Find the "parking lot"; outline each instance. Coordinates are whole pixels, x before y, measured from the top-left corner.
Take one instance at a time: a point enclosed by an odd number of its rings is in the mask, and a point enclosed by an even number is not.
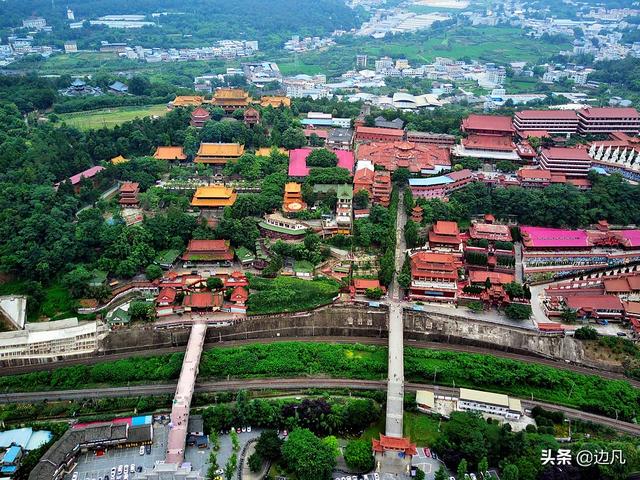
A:
[[[98,456],[92,451],[80,454],[78,458],[77,466],[72,473],[65,476],[65,480],[72,480],[73,474],[78,473],[77,480],[102,480],[109,479],[111,469],[120,465],[135,465],[136,470],[141,465],[145,471],[152,469],[157,461],[164,461],[166,453],[166,443],[168,435],[169,427],[158,422],[154,424],[154,436],[150,454],[140,455],[139,447],[131,448],[115,448],[106,450],[104,455]],[[185,451],[185,462],[191,463],[194,470],[206,473],[208,466],[208,461],[211,450],[210,448],[198,448],[194,446],[188,446]],[[223,468],[225,464],[233,452],[231,439],[229,435],[220,435],[220,448],[217,453],[218,464]],[[249,440],[259,437],[261,429],[255,429],[251,432],[245,432],[238,434],[240,449],[238,456]]]
[[[412,465],[417,467],[421,469],[425,474],[425,478],[428,480],[433,480],[436,473],[442,464],[437,460],[433,458],[431,454],[428,457],[425,453],[424,448],[417,448],[418,454],[412,458]]]
[[[104,480],[105,477],[109,477],[112,468],[121,465],[128,465],[143,466],[143,468],[152,468],[156,461],[164,460],[165,454],[165,447],[168,434],[168,427],[156,423],[154,426],[154,436],[153,443],[150,454],[140,455],[139,451],[139,447],[133,448],[115,448],[106,450],[104,455],[98,456],[92,451],[81,453],[78,459],[77,468],[73,471],[78,473],[78,480]],[[72,480],[72,474],[65,476],[65,480]]]

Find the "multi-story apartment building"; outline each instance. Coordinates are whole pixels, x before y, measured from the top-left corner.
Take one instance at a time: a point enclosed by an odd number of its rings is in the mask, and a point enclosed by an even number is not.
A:
[[[519,134],[529,131],[543,131],[552,134],[576,133],[578,129],[578,117],[576,112],[572,110],[524,110],[515,113],[513,123],[516,130]]]
[[[411,264],[411,284],[409,290],[409,299],[414,300],[444,302],[455,302],[457,297],[458,283],[458,267],[462,263],[454,255],[446,253],[438,253],[423,251],[419,251],[412,256],[410,260]]]
[[[578,132],[582,134],[604,134],[618,131],[633,134],[640,132],[640,115],[635,108],[588,108],[576,111],[579,121]]]
[[[580,148],[570,148],[554,147],[547,149],[543,149],[540,155],[540,164],[542,168],[549,171],[553,174],[564,175],[567,177],[586,177],[591,167],[591,158],[586,149]]]

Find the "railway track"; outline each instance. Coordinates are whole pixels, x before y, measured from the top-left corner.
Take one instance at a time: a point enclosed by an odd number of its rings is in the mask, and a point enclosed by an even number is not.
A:
[[[317,378],[293,378],[289,379],[249,379],[196,383],[195,393],[247,390],[294,390],[312,388],[326,389],[337,388],[344,388],[368,390],[385,390],[387,385],[386,380],[361,380]],[[15,393],[0,394],[0,403],[55,401],[56,400],[74,400],[167,394],[173,394],[176,387],[176,382],[152,385],[141,385],[126,387],[115,387],[87,390],[76,390],[41,392]],[[567,407],[534,400],[522,400],[522,404],[525,409],[530,409],[537,406],[553,411],[563,412],[567,418],[586,421],[608,426],[620,432],[636,436],[640,435],[640,425],[635,424]],[[451,396],[459,396],[459,389],[455,388],[410,382],[405,384],[405,390],[414,391],[423,389],[436,391],[440,394]]]
[[[636,388],[640,388],[640,381],[630,379],[619,373],[606,371],[538,356],[521,354],[475,346],[411,340],[404,340],[405,347],[422,348],[488,355],[530,363],[540,364],[584,374],[595,375],[607,379],[627,381]],[[146,357],[181,352],[185,351],[185,346],[176,346],[157,349],[128,352],[94,357],[69,360],[46,364],[33,365],[21,367],[5,367],[1,369],[0,376],[14,375],[34,371],[44,371],[67,366],[80,365],[87,365],[136,357]],[[256,343],[261,344],[290,341],[303,342],[316,342],[350,344],[359,343],[361,344],[387,346],[387,338],[359,337],[338,337],[321,336],[317,337],[268,338],[205,343],[205,350],[217,347],[230,347]]]

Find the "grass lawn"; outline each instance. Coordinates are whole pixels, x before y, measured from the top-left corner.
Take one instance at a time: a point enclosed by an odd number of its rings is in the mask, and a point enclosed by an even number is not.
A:
[[[166,105],[162,104],[161,105],[118,107],[108,108],[90,111],[59,114],[60,119],[69,125],[83,130],[96,129],[105,127],[110,128],[134,119],[149,116],[161,116],[167,113]]]
[[[385,429],[385,420],[384,415],[376,422],[370,425],[361,435],[358,439],[369,441],[374,438],[378,440],[380,433],[384,433]]]
[[[263,314],[302,311],[330,303],[334,297],[338,295],[339,286],[337,282],[326,279],[305,280],[293,277],[280,276],[273,279],[268,279],[254,277],[250,279],[250,286],[251,292],[248,303],[248,313],[253,314]]]
[[[403,421],[404,423],[404,427],[403,434],[408,437],[419,446],[432,446],[440,434],[438,431],[439,420],[429,415],[420,413],[405,412]]]

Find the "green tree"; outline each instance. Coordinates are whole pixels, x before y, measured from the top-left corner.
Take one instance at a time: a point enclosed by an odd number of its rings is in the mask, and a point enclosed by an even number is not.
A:
[[[132,320],[146,321],[153,321],[155,317],[155,311],[152,304],[144,302],[132,302],[129,307],[128,313],[130,314]]]
[[[69,272],[63,277],[63,285],[68,288],[72,295],[77,298],[83,297],[88,292],[89,284],[94,275],[83,266],[79,265]]]
[[[262,457],[256,452],[253,453],[253,454],[249,456],[248,460],[248,464],[251,471],[251,472],[256,473],[260,471],[262,469],[263,461]]]
[[[576,330],[574,335],[576,339],[583,340],[597,340],[599,335],[596,329],[592,327],[587,325],[579,328]]]
[[[214,480],[217,476],[216,472],[219,468],[218,462],[217,459],[217,452],[214,450],[212,450],[209,456],[209,466],[207,472],[207,480]]]
[[[505,313],[508,318],[515,320],[524,320],[529,319],[532,313],[530,305],[523,304],[511,303],[505,309]]]
[[[278,435],[277,431],[273,430],[265,430],[260,435],[256,444],[256,452],[263,458],[267,460],[276,461],[280,459],[281,455],[281,450],[283,442],[281,438]]]
[[[382,289],[377,287],[375,288],[367,288],[365,292],[365,296],[370,299],[374,300],[378,300],[382,297],[383,293]]]
[[[415,248],[418,244],[418,224],[410,220],[408,220],[405,225],[405,228],[404,232],[406,244],[408,248]]]
[[[145,270],[145,274],[148,280],[152,281],[162,277],[163,272],[160,266],[154,264],[150,264]]]
[[[487,471],[488,471],[489,466],[488,462],[487,457],[482,457],[482,458],[478,464],[478,469],[481,474],[483,474]]]
[[[293,127],[289,127],[282,133],[281,142],[281,146],[288,150],[296,149],[305,146],[307,142],[306,138],[302,129]]]
[[[519,471],[517,466],[513,464],[506,464],[502,469],[500,478],[503,480],[519,480]]]
[[[331,448],[325,444],[308,429],[295,429],[290,434],[288,439],[284,444],[282,448],[282,456],[288,469],[300,480],[325,480],[329,479],[336,464],[336,459]]]
[[[339,444],[337,439],[335,436],[331,435],[330,436],[324,437],[322,440],[323,444],[329,447],[331,450],[335,458],[337,458],[340,454]]]
[[[344,459],[349,468],[358,472],[368,472],[372,470],[374,466],[374,459],[370,442],[365,440],[353,440],[348,443],[344,452]]]
[[[436,471],[435,475],[434,480],[448,480],[448,475],[446,470],[444,466],[440,465],[439,469]]]
[[[234,476],[237,469],[237,453],[234,451],[230,457],[225,465],[224,471],[225,479],[228,480],[232,480]]]
[[[457,474],[458,478],[464,478],[464,477],[468,470],[468,465],[466,459],[463,458],[459,463],[457,469]]]
[[[353,200],[354,209],[364,209],[368,208],[369,204],[369,194],[367,190],[362,189],[354,193]]]
[[[312,151],[308,156],[306,161],[308,167],[319,167],[323,168],[336,167],[338,162],[338,156],[333,152],[323,148]]]
[[[210,277],[206,280],[207,288],[213,291],[218,290],[224,287],[224,285],[223,280],[218,277]]]

